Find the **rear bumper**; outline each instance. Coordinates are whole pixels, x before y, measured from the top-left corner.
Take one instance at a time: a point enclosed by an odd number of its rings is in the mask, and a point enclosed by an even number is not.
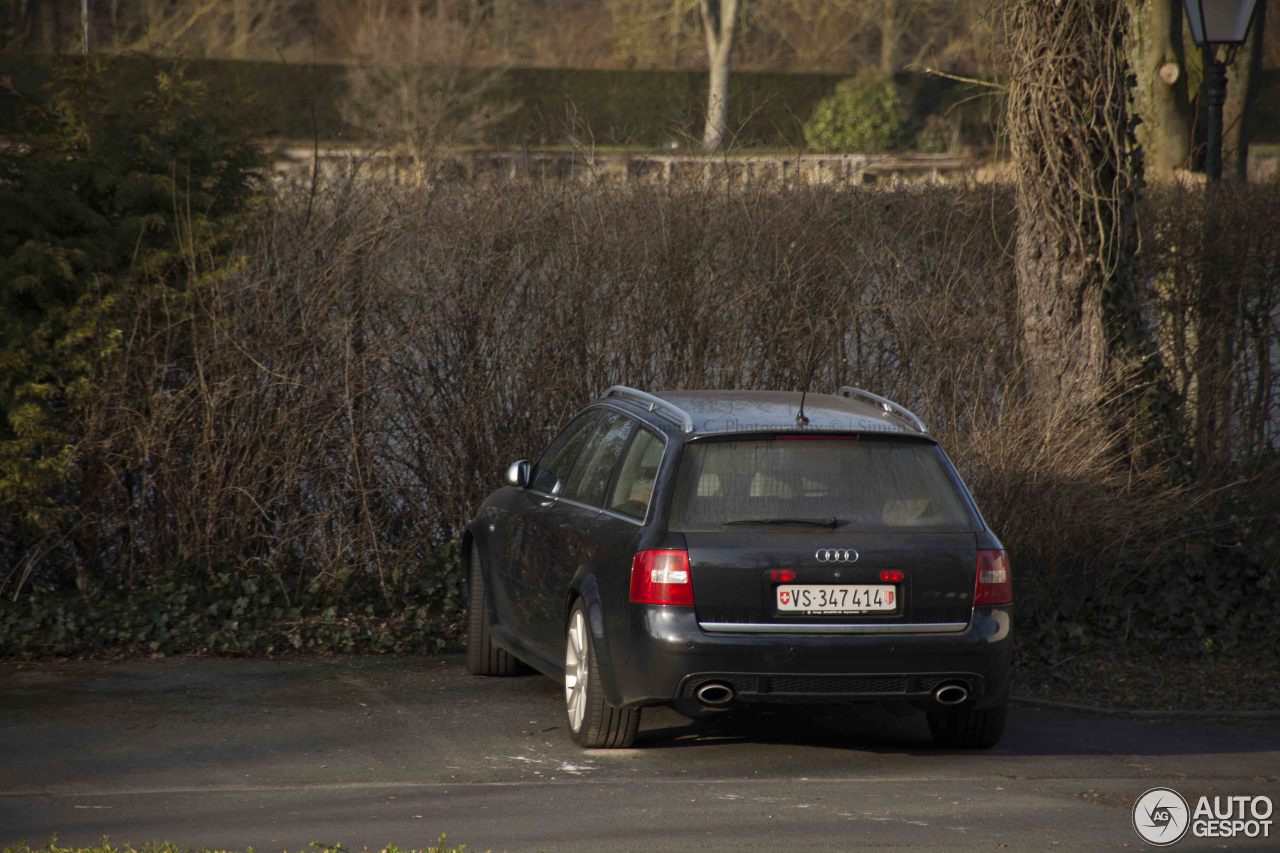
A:
[[[613,681],[610,699],[620,705],[672,704],[688,707],[697,703],[693,696],[700,685],[714,680],[731,685],[739,701],[794,703],[833,701],[912,700],[927,702],[940,683],[962,681],[979,707],[995,704],[1007,693],[1012,649],[1011,607],[979,607],[964,627],[944,633],[847,634],[735,633],[718,628],[714,633],[703,629],[690,608],[632,605],[627,640],[611,643]]]

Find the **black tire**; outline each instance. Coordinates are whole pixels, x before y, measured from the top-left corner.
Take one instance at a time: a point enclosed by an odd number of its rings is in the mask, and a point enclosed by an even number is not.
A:
[[[947,748],[964,749],[990,749],[999,742],[1006,722],[1008,710],[1008,700],[1005,696],[998,704],[990,708],[978,709],[970,702],[927,712],[929,727],[936,745]]]
[[[566,663],[565,682],[566,718],[572,739],[581,747],[611,749],[631,747],[636,737],[641,717],[641,708],[618,708],[609,704],[604,697],[598,660],[585,609],[580,602],[574,605],[566,631]],[[579,680],[585,671],[585,687]],[[580,666],[583,657],[587,666]]]
[[[467,668],[470,673],[475,675],[504,677],[517,675],[519,663],[514,656],[492,643],[490,628],[490,617],[485,584],[477,548],[472,544],[469,557],[469,590]]]

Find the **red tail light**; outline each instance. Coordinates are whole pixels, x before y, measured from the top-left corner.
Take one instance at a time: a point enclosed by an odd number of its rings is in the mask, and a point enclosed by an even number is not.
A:
[[[630,599],[632,603],[663,605],[692,606],[694,602],[691,575],[687,552],[676,550],[643,550],[635,555],[631,572]]]
[[[882,570],[879,575],[880,581],[886,583],[902,583],[905,579],[905,574],[899,570]]]
[[[1013,600],[1012,581],[1009,561],[1005,552],[1001,550],[978,550],[977,557],[974,605],[998,605],[1011,604]]]

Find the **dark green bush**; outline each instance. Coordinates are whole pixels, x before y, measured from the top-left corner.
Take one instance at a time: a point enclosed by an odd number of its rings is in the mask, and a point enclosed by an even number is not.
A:
[[[188,334],[169,334],[187,327],[193,285],[204,272],[224,264],[254,190],[261,155],[237,122],[237,110],[200,83],[187,79],[181,64],[154,64],[149,85],[109,96],[98,61],[70,61],[60,65],[47,101],[23,103],[11,139],[0,145],[0,516],[0,539],[24,544],[28,560],[56,546],[59,532],[74,512],[84,477],[93,475],[80,464],[86,454],[106,449],[84,447],[105,402],[105,387],[133,362],[145,370],[190,370]],[[156,347],[147,337],[159,322],[165,326],[167,347]]]
[[[939,114],[928,115],[916,135],[914,147],[917,151],[925,153],[945,153],[952,150],[958,140],[958,129],[953,121]]]
[[[0,658],[96,654],[277,654],[297,651],[349,653],[436,653],[459,643],[466,611],[456,545],[448,544],[435,551],[423,565],[405,571],[387,596],[367,577],[337,589],[319,584],[290,586],[283,577],[241,566],[211,571],[180,566],[147,584],[129,588],[103,586],[77,590],[39,587],[18,601],[0,604]]]
[[[904,104],[892,77],[869,70],[839,83],[832,94],[819,102],[804,127],[804,136],[809,146],[821,151],[836,152],[877,153],[903,148],[909,137],[908,107]]]

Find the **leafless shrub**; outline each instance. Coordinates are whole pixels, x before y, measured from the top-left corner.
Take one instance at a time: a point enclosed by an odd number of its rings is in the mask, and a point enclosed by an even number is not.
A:
[[[499,102],[496,95],[501,79],[501,68],[476,68],[473,59],[480,41],[482,17],[476,4],[451,0],[416,0],[407,4],[393,0],[362,0],[342,7],[355,7],[350,48],[358,63],[349,67],[342,110],[347,122],[382,143],[426,163],[441,145],[474,142],[511,111],[511,105]]]
[[[1214,198],[1204,192],[1175,187],[1155,187],[1151,191],[1151,206],[1167,215],[1144,217],[1143,244],[1147,281],[1160,308],[1157,317],[1163,357],[1176,389],[1186,401],[1186,421],[1194,435],[1200,476],[1229,481],[1243,460],[1258,460],[1276,452],[1280,427],[1280,401],[1277,397],[1277,354],[1280,350],[1280,245],[1273,224],[1280,221],[1280,193],[1273,184],[1234,185]]]
[[[573,412],[612,383],[649,387],[801,388],[811,375],[814,391],[850,382],[894,397],[922,414],[972,484],[989,519],[1014,553],[1021,582],[1046,601],[1083,603],[1111,588],[1117,564],[1159,572],[1170,558],[1209,540],[1213,494],[1155,473],[1138,477],[1119,464],[1113,428],[1066,399],[1047,406],[1020,393],[1012,261],[1012,203],[1008,190],[925,187],[897,190],[684,185],[657,187],[480,181],[408,189],[348,182],[311,199],[285,194],[273,202],[235,269],[200,281],[191,327],[127,329],[135,354],[81,447],[85,471],[80,521],[49,561],[70,554],[101,582],[147,582],[177,566],[245,566],[291,588],[340,587],[353,577],[375,578],[389,590],[461,525],[515,457],[536,455]],[[1277,458],[1276,342],[1280,236],[1247,215],[1274,210],[1280,190],[1270,186],[1243,197],[1232,264],[1243,294],[1228,312],[1239,344],[1229,384],[1240,411],[1235,477],[1256,476]],[[1193,347],[1178,319],[1199,286],[1183,246],[1198,246],[1192,190],[1170,190],[1150,200],[1143,278],[1154,284],[1149,304],[1171,353]],[[1183,360],[1169,358],[1185,390]]]
[[[109,14],[109,49],[169,55],[275,59],[283,48],[298,40],[296,34],[288,33],[286,25],[293,11],[285,0],[139,0],[122,10],[119,3],[112,3],[107,10]]]
[[[1098,408],[1083,408],[1074,399],[1031,399],[1012,390],[991,404],[1001,407],[987,421],[959,434],[951,450],[968,475],[989,521],[1013,551],[1020,568],[1019,587],[1023,598],[1066,614],[1113,600],[1120,585],[1146,581],[1184,551],[1188,542],[1205,537],[1208,512],[1192,510],[1204,494],[1172,480],[1165,469],[1133,470],[1126,463],[1124,442]],[[1117,576],[1116,565],[1126,565],[1130,572]],[[1111,389],[1118,397],[1123,389]]]

